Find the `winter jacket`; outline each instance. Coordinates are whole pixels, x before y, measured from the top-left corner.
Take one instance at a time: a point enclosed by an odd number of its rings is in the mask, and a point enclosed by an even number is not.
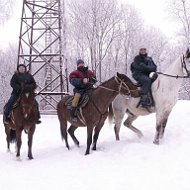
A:
[[[10,84],[13,89],[12,93],[10,94],[18,96],[20,94],[21,90],[21,83],[25,84],[24,85],[24,89],[22,89],[26,92],[29,92],[34,91],[36,87],[36,83],[32,75],[28,72],[24,73],[19,73],[17,70],[14,75],[13,75],[11,79]]]
[[[136,79],[140,76],[138,75],[143,75],[150,76],[148,75],[152,72],[155,72],[157,68],[157,67],[154,62],[152,58],[148,56],[146,55],[148,54],[142,55],[141,54],[137,55],[134,59],[134,61],[131,65],[131,68],[132,74],[135,80]]]
[[[75,87],[74,89],[74,93],[78,92],[80,93],[84,93],[85,91],[86,90],[92,88],[96,81],[94,73],[90,70],[89,71],[88,67],[78,67],[80,68],[76,68],[78,69],[70,73],[69,78],[70,83]],[[86,78],[90,79],[88,80],[90,81],[86,84],[83,83],[83,79]]]

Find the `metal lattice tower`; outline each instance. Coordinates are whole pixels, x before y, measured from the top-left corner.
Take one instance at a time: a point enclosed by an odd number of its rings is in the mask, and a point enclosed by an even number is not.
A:
[[[62,42],[63,34],[64,28],[63,30],[64,14],[64,5],[63,0],[23,0],[23,4],[21,22],[20,34],[19,38],[18,59],[17,65],[23,63],[27,66],[29,70],[33,75],[36,80],[38,86],[37,90],[38,98],[40,105],[41,110],[52,110],[56,109],[57,103],[60,99],[68,90],[68,86],[67,75],[66,71],[67,69],[64,64],[64,60],[63,51],[65,43]]]

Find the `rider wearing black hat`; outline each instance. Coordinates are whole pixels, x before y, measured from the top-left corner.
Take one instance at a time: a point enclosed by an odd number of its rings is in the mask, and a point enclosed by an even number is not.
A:
[[[31,91],[35,90],[36,86],[36,83],[33,77],[27,70],[26,66],[24,64],[20,64],[17,66],[17,70],[14,74],[11,79],[10,84],[13,89],[10,98],[5,106],[4,114],[5,118],[5,122],[10,122],[10,114],[14,104],[18,98],[21,92],[21,83],[23,83],[28,86],[27,87],[28,90]],[[38,104],[36,100],[36,105],[38,113],[38,119],[37,124],[41,123],[40,119],[40,115],[38,107]]]

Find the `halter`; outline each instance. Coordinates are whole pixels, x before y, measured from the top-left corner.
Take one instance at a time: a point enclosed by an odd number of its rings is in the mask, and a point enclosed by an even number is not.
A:
[[[182,78],[189,78],[190,76],[190,74],[187,68],[185,60],[185,56],[183,54],[181,58],[180,57],[181,63],[182,68],[184,68],[187,74],[186,76],[172,75],[161,72],[156,72],[159,74],[170,77],[177,78],[175,79]]]

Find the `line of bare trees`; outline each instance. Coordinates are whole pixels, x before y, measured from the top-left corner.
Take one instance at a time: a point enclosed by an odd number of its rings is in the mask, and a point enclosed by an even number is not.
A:
[[[119,3],[119,0],[65,0],[65,11],[66,23],[64,23],[66,34],[67,45],[65,54],[68,62],[68,72],[76,68],[76,60],[80,58],[84,59],[88,66],[95,71],[96,74],[99,81],[103,81],[114,75],[118,71],[130,75],[130,64],[137,53],[140,46],[145,45],[149,51],[149,53],[157,64],[159,69],[164,71],[168,64],[172,62],[183,52],[184,52],[190,41],[190,4],[189,0],[168,0],[169,4],[168,12],[173,13],[169,16],[174,19],[178,27],[180,26],[179,32],[176,36],[176,43],[171,44],[158,28],[144,25],[144,21],[138,11],[131,5]],[[11,91],[9,84],[10,79],[16,67],[16,61],[17,45],[13,44],[6,50],[0,50],[0,110],[7,100]],[[12,4],[14,1],[0,0],[0,6],[1,10],[0,17],[0,24],[3,25],[9,17],[11,13]],[[190,84],[189,80],[185,80],[180,92],[180,99],[190,99]]]

